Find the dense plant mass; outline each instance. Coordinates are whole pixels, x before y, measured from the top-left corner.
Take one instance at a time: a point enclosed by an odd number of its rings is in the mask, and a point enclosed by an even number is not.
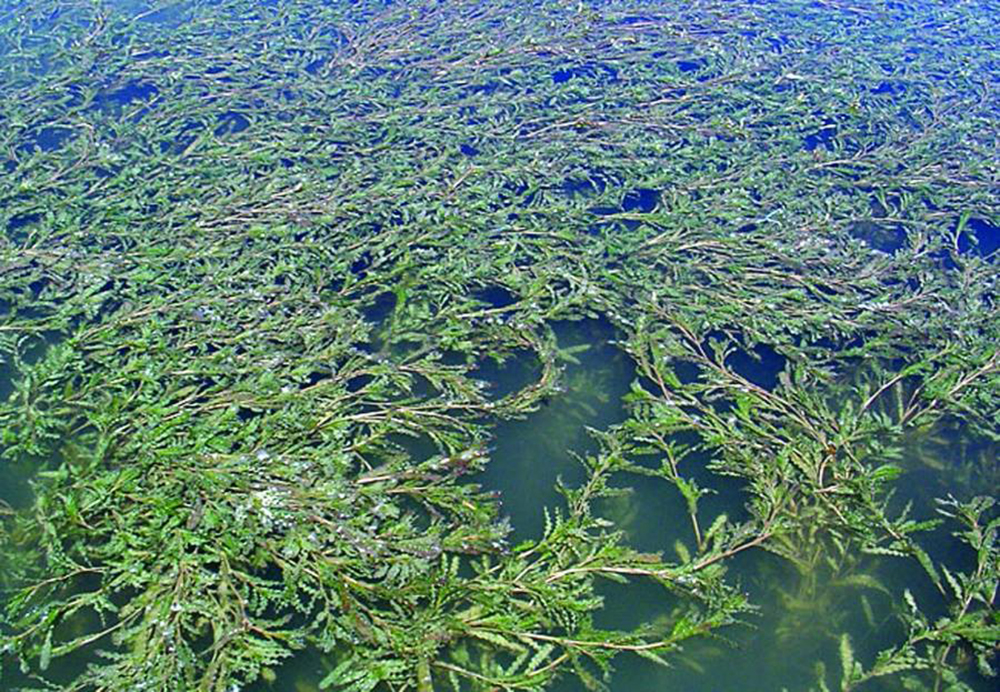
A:
[[[286,658],[317,655],[325,671],[318,687],[339,690],[545,690],[559,677],[599,689],[623,656],[669,663],[687,641],[729,632],[755,605],[728,568],[735,557],[763,549],[847,589],[880,589],[894,604],[895,644],[866,656],[834,622],[841,666],[818,665],[801,689],[972,690],[992,676],[997,646],[998,512],[990,496],[1000,482],[1000,362],[998,140],[1000,72],[995,2],[682,2],[450,1],[406,3],[230,0],[165,3],[48,0],[0,7],[0,322],[2,463],[31,477],[30,494],[2,491],[3,689],[231,691],[280,679]],[[600,451],[580,458],[586,480],[564,485],[540,535],[516,542],[494,491],[476,480],[489,461],[497,423],[559,405],[573,351],[558,342],[553,323],[603,320],[636,368],[624,422],[593,433]],[[606,507],[636,479],[662,480],[658,502],[686,515],[672,550],[639,551]],[[661,586],[665,617],[629,630],[600,625],[604,580]],[[862,569],[863,561],[910,561],[909,582],[883,584]],[[516,362],[533,375],[515,388],[501,388],[491,374]],[[705,497],[735,477],[740,498],[722,513]],[[817,598],[807,577],[783,595],[788,607]],[[807,626],[809,617],[787,621],[787,637]]]

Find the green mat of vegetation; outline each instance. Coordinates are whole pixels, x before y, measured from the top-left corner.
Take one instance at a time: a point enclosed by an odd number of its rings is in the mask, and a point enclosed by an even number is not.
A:
[[[162,3],[42,0],[0,6],[0,465],[5,466],[0,528],[2,688],[112,691],[290,689],[288,658],[317,656],[326,677],[296,684],[345,691],[548,690],[557,678],[597,690],[632,656],[670,664],[688,644],[752,623],[756,606],[730,567],[744,555],[770,550],[801,574],[800,603],[812,578],[891,601],[894,641],[877,654],[856,654],[854,633],[827,619],[840,665],[812,664],[801,690],[988,690],[999,640],[996,488],[1000,486],[999,66],[996,2],[768,2],[349,2],[223,0]],[[587,353],[557,340],[554,324],[605,325],[615,348],[634,368],[623,421],[589,432],[593,443],[537,533],[522,539],[481,477],[504,423],[565,402],[566,371]],[[630,485],[654,483],[659,504],[684,516],[661,553],[638,549],[615,510]],[[607,580],[660,589],[664,613],[634,629],[601,626]],[[877,577],[882,563],[908,564],[905,582]],[[547,464],[543,455],[509,469],[526,477]],[[820,603],[784,635],[835,609]]]

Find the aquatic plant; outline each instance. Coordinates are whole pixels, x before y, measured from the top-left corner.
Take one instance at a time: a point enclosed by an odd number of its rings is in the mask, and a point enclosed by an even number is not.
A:
[[[835,632],[842,671],[815,684],[851,690],[884,678],[912,689],[971,690],[991,673],[997,645],[998,511],[976,479],[995,477],[995,459],[971,453],[938,507],[897,501],[913,436],[957,425],[976,451],[1000,439],[1000,317],[997,300],[996,90],[995,3],[749,3],[667,3],[495,2],[78,2],[70,0],[0,8],[0,149],[5,184],[0,188],[0,435],[2,463],[31,467],[32,498],[0,504],[3,597],[1,684],[11,689],[227,691],[276,681],[292,656],[319,656],[326,671],[317,686],[339,690],[546,689],[561,675],[600,689],[624,654],[665,664],[691,639],[724,635],[755,607],[730,565],[753,549],[785,555],[807,544],[815,561],[907,560],[916,568],[907,584],[887,584],[905,632],[883,653],[855,652],[850,634]],[[514,544],[494,490],[477,484],[498,425],[559,404],[573,350],[560,343],[552,324],[604,320],[636,368],[624,422],[593,431],[594,453],[579,455],[582,482],[562,484],[540,534]],[[681,507],[686,521],[662,552],[638,551],[600,505],[640,478],[662,484],[662,504]],[[603,581],[650,582],[662,589],[665,617],[626,630],[600,626]],[[942,518],[975,555],[963,563],[927,541]],[[533,375],[507,392],[482,374],[512,361]],[[741,496],[722,512],[707,501],[723,480],[736,481]]]

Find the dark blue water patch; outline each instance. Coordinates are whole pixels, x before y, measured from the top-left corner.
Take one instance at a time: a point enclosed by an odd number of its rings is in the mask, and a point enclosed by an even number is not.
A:
[[[558,70],[552,73],[552,79],[553,83],[563,83],[570,80],[574,75],[573,70]]]
[[[178,133],[174,138],[170,139],[161,140],[159,144],[161,153],[178,155],[184,152],[197,138],[200,131],[204,129],[204,125],[198,122],[188,122],[181,127]]]
[[[31,293],[34,300],[41,298],[43,293],[47,287],[55,284],[49,277],[42,277],[30,282],[27,287]],[[98,292],[102,292],[108,290],[108,281]]]
[[[895,195],[886,195],[884,199],[889,208],[887,208],[877,196],[870,197],[869,206],[872,216],[877,217],[884,217],[890,215],[890,208],[898,208],[900,205],[900,198]],[[856,189],[863,192],[871,192],[871,188],[864,186],[860,186]],[[850,194],[849,190],[846,194]]]
[[[605,82],[614,82],[618,81],[618,72],[614,67],[599,63],[586,63],[582,65],[569,67],[557,70],[552,73],[552,81],[557,84],[567,82],[575,78],[583,78],[598,79]]]
[[[307,389],[315,386],[325,381],[331,380],[334,371],[331,366],[316,363],[313,367],[317,368],[311,371],[300,381],[300,389]]]
[[[930,252],[926,255],[932,260],[937,267],[946,271],[952,271],[960,269],[960,265],[956,262],[951,250],[947,246]]]
[[[771,36],[765,38],[771,52],[778,54],[783,53],[786,46],[788,45],[789,41],[788,37],[783,35]]]
[[[704,67],[704,63],[698,61],[682,60],[675,63],[677,68],[683,73],[687,73],[692,72]]]
[[[106,101],[116,104],[120,106],[125,106],[135,101],[148,101],[158,96],[160,92],[158,88],[151,83],[134,80],[127,83],[123,86],[110,92],[104,97]]]
[[[871,220],[862,220],[854,223],[848,228],[848,234],[864,243],[871,248],[889,254],[894,254],[908,245],[908,237],[904,228],[898,224],[888,224]]]
[[[630,212],[648,213],[654,211],[660,199],[660,191],[644,188],[637,188],[627,192],[624,196],[620,207],[596,206],[588,208],[588,212],[600,217]],[[640,221],[633,219],[623,219],[615,221],[607,221],[589,226],[587,230],[588,234],[597,236],[608,229],[609,224],[619,223],[629,230],[635,230],[641,225]]]
[[[85,88],[79,84],[69,84],[66,88],[68,98],[63,101],[64,108],[73,109],[77,108],[83,104],[85,99]]]
[[[476,148],[468,144],[464,143],[460,145],[460,149],[461,153],[467,156],[472,157],[476,156],[481,152]]]
[[[221,136],[229,134],[236,134],[244,131],[249,128],[250,122],[248,118],[241,113],[234,111],[227,111],[216,117],[219,124],[213,133],[217,136]]]
[[[702,373],[702,368],[693,361],[676,359],[671,362],[670,367],[682,385],[687,385],[699,381]]]
[[[784,370],[787,364],[787,358],[779,353],[772,346],[765,344],[757,344],[751,350],[739,349],[726,357],[725,364],[737,374],[756,385],[769,391],[773,391],[779,385],[779,376]]]
[[[623,199],[622,207],[625,212],[638,211],[644,213],[652,212],[656,207],[660,198],[660,192],[656,190],[643,188],[638,188],[628,191]]]
[[[921,199],[924,205],[928,210],[933,211],[938,211],[940,207],[935,200],[931,197],[927,195],[922,195]]]
[[[992,224],[984,219],[970,218],[965,225],[958,241],[958,252],[964,255],[972,253],[986,259],[991,262],[995,260],[997,251],[1000,247],[1000,226]]]
[[[606,188],[606,183],[602,177],[587,177],[579,178],[569,177],[564,180],[561,185],[561,191],[567,196],[571,198],[579,195],[587,197],[602,193]]]
[[[634,15],[628,15],[618,18],[618,24],[627,26],[636,24],[649,23],[658,23],[662,21],[662,18],[653,15],[639,14]]]
[[[239,422],[243,423],[247,423],[255,419],[263,417],[265,412],[261,409],[248,408],[244,407],[238,407],[236,411],[236,417]]]
[[[373,261],[372,253],[368,250],[365,250],[359,254],[357,258],[353,260],[349,268],[350,272],[355,276],[359,278],[363,278],[367,275],[367,270],[372,265]]]
[[[520,183],[516,185],[509,183],[505,183],[504,188],[505,192],[509,191],[514,199],[520,198],[518,205],[523,208],[530,207],[536,199],[538,194],[538,189],[530,191],[530,186],[526,183]],[[507,204],[502,205],[507,207]]]
[[[438,358],[440,363],[445,366],[453,366],[474,365],[473,357],[468,353],[461,351],[449,349],[442,349]]]
[[[345,389],[350,393],[357,393],[369,385],[375,378],[373,375],[364,374],[351,377],[345,384]]]
[[[17,243],[24,241],[27,237],[27,233],[21,230],[40,221],[42,217],[40,213],[23,213],[13,216],[8,220],[6,230],[6,238],[12,242]]]
[[[703,83],[722,76],[722,75],[718,69],[704,70],[695,76],[696,82]]]
[[[834,138],[837,130],[836,126],[832,125],[828,125],[815,132],[806,135],[803,141],[805,150],[809,151],[813,151],[821,146],[828,151],[832,151]]]
[[[28,143],[19,149],[27,151],[41,150],[43,152],[51,152],[60,149],[73,135],[73,130],[69,128],[57,126],[47,126],[41,128],[28,136]]]
[[[869,93],[876,95],[888,96],[892,97],[902,95],[906,90],[905,85],[899,82],[889,81],[881,81],[878,85],[869,89]]]
[[[317,75],[323,67],[328,62],[329,58],[318,58],[307,63],[304,68],[305,72],[311,75]]]
[[[390,291],[386,291],[379,294],[364,307],[361,311],[363,317],[366,322],[375,325],[381,325],[386,321],[396,308],[397,300],[396,294]]]
[[[475,299],[487,303],[491,308],[500,309],[511,306],[517,302],[517,296],[502,286],[495,285],[490,287],[473,292],[472,295]]]

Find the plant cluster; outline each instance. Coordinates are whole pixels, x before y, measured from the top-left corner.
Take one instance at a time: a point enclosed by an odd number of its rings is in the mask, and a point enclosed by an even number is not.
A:
[[[995,490],[1000,424],[996,43],[994,2],[631,2],[328,2],[48,0],[0,5],[0,457],[6,466],[30,469],[31,499],[0,503],[2,687],[19,689],[227,691],[277,680],[287,658],[318,651],[328,671],[318,686],[344,691],[545,690],[561,675],[600,689],[620,654],[667,664],[687,640],[722,635],[755,607],[728,567],[744,551],[771,550],[806,576],[822,566],[839,587],[874,590],[897,603],[901,640],[873,657],[856,653],[850,635],[837,632],[842,671],[818,669],[817,688],[969,690],[994,671],[1000,556]],[[552,323],[588,319],[609,323],[636,370],[624,423],[593,431],[597,452],[580,457],[586,480],[560,486],[564,504],[548,509],[543,533],[515,544],[495,493],[478,483],[497,424],[559,404],[572,351],[559,344]],[[638,551],[602,508],[637,479],[662,481],[662,504],[683,507],[687,525],[672,554]],[[668,616],[627,631],[599,627],[603,580],[658,584]],[[914,582],[886,585],[860,570],[865,560],[910,560]],[[899,502],[895,490],[928,464],[942,466],[924,502]],[[958,564],[921,542],[943,519],[967,552]],[[531,380],[505,392],[483,374],[511,361],[529,364]],[[705,501],[720,477],[740,483],[740,503],[719,513]],[[918,602],[918,585],[930,583],[938,601]],[[927,442],[960,434],[960,445]]]

